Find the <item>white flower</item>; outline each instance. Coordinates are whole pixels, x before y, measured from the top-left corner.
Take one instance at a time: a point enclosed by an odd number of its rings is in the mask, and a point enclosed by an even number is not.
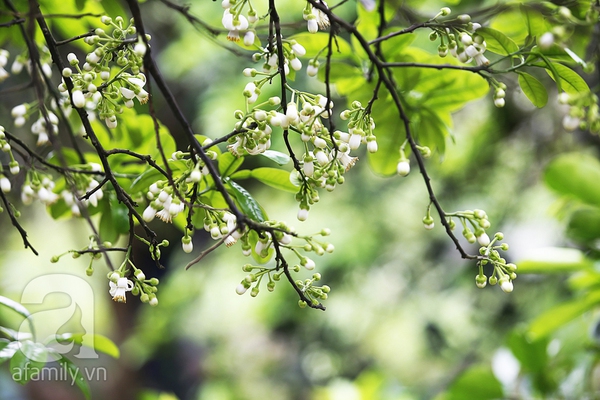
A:
[[[579,127],[580,123],[580,119],[577,117],[569,115],[565,115],[562,120],[562,124],[565,130],[569,131],[573,131],[577,129]]]
[[[314,62],[311,60],[308,65],[306,70],[308,76],[313,77],[317,75],[318,73],[319,68],[318,67],[318,62]]]
[[[296,42],[291,46],[293,52],[298,56],[302,57],[303,56],[306,54],[306,51],[304,47],[300,44]]]
[[[309,210],[302,208],[298,210],[297,219],[301,221],[305,221],[308,217]]]
[[[16,106],[11,110],[11,114],[13,118],[23,117],[26,114],[27,110],[27,105],[25,104],[21,104],[17,106]]]
[[[109,285],[110,287],[109,292],[112,297],[114,301],[125,303],[126,301],[126,292],[132,290],[134,286],[133,282],[128,279],[124,277],[120,277],[122,278],[118,278],[116,283],[109,281]]]
[[[316,18],[312,18],[307,20],[307,30],[311,33],[316,33],[318,30],[318,24]]]
[[[316,265],[314,261],[311,259],[306,257],[302,259],[301,264],[303,266],[308,270],[312,270],[314,269]]]
[[[157,210],[151,205],[149,205],[144,211],[142,217],[143,218],[145,222],[151,222],[154,218],[156,216]]]
[[[303,171],[306,176],[311,177],[313,176],[314,172],[314,163],[312,159],[309,161],[304,161],[303,167]]]
[[[507,276],[503,276],[499,281],[500,287],[504,292],[509,293],[513,291],[513,284]]]
[[[182,238],[182,248],[185,253],[191,253],[193,250],[193,244],[190,236],[185,236],[183,237]]]
[[[1,82],[7,79],[10,75],[3,67],[0,67],[0,82]]]
[[[290,62],[292,67],[295,71],[299,71],[302,67],[302,63],[299,58],[292,58]]]
[[[147,47],[145,43],[144,43],[140,38],[134,47],[134,52],[140,57],[144,57],[145,54],[147,50]]]
[[[378,144],[377,144],[376,140],[369,140],[371,141],[367,141],[367,149],[369,153],[373,153],[377,152],[378,148]]]
[[[490,239],[488,235],[485,232],[478,236],[477,235],[477,240],[480,245],[483,246],[488,246],[490,243]]]
[[[224,14],[222,19],[222,23],[225,28],[229,30],[227,40],[236,42],[240,40],[239,31],[247,30],[249,23],[245,16],[241,15],[236,16],[232,15],[229,9],[225,9]]]
[[[246,292],[248,288],[246,287],[241,283],[239,284],[238,284],[236,288],[236,292],[238,295],[242,295]]]
[[[494,104],[497,108],[501,108],[504,107],[505,103],[505,99],[503,98],[497,98],[495,99],[494,100]]]
[[[358,134],[353,134],[350,136],[349,145],[349,146],[351,150],[355,150],[359,148],[362,140],[362,136]]]
[[[105,122],[108,128],[113,129],[117,127],[117,120],[116,116],[113,116],[105,118]]]
[[[247,46],[251,46],[254,44],[255,40],[255,32],[251,30],[250,30],[246,32],[244,36],[244,44]]]
[[[544,50],[545,50],[549,49],[554,43],[554,39],[555,41],[554,35],[550,32],[545,32],[540,38],[539,36],[538,42],[539,46]]]
[[[7,177],[3,176],[0,179],[0,189],[3,193],[7,193],[10,192],[11,188],[11,183],[9,179]]]
[[[86,101],[84,95],[82,91],[78,89],[79,90],[74,90],[72,93],[72,97],[73,105],[78,108],[83,108],[85,105]]]
[[[408,161],[406,160],[401,160],[397,165],[397,173],[401,176],[406,176],[409,174],[410,170],[410,165]]]

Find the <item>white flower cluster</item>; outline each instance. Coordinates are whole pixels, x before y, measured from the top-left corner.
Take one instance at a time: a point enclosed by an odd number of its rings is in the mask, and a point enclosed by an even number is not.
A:
[[[228,211],[211,211],[207,210],[205,219],[204,220],[204,227],[205,231],[209,232],[211,236],[214,240],[218,240],[224,238],[224,242],[227,247],[233,246],[244,234],[237,227],[237,220],[234,214]]]
[[[52,111],[46,110],[47,117],[51,127],[48,127],[47,121],[40,110],[39,117],[31,126],[31,132],[38,137],[37,144],[39,146],[46,144],[49,140],[50,134],[58,134],[59,128],[58,129],[59,119]],[[24,125],[28,116],[32,110],[31,105],[24,103],[14,107],[11,111],[11,114],[14,119],[14,123],[15,127],[20,127]]]
[[[482,36],[475,33],[473,34],[466,32],[462,32],[457,36],[452,37],[448,47],[451,55],[463,63],[470,63],[474,60],[478,66],[485,65],[489,65],[489,60],[484,55],[486,48],[486,43]],[[440,52],[440,56],[445,56],[444,52]]]
[[[138,36],[138,41],[134,45],[124,43],[128,35],[136,35],[136,29],[131,19],[126,27],[122,17],[118,17],[113,20],[106,16],[101,19],[104,24],[112,28],[111,35],[100,28],[96,29],[93,35],[87,37],[83,40],[88,44],[95,47],[90,53],[86,54],[85,61],[80,67],[80,61],[74,53],[70,53],[66,56],[71,66],[63,69],[62,76],[72,80],[74,87],[70,95],[72,105],[77,108],[85,108],[89,111],[98,110],[99,117],[104,120],[107,126],[112,129],[118,125],[116,115],[122,112],[121,103],[128,108],[135,106],[133,101],[136,97],[141,104],[145,104],[150,96],[143,88],[146,82],[146,76],[139,71],[143,64],[143,58],[147,50],[146,44]],[[70,97],[64,80],[58,87],[63,96]],[[111,67],[114,62],[121,70],[115,75],[111,75]],[[149,34],[145,39],[150,40]]]
[[[87,56],[82,69],[79,65],[79,61],[75,53],[69,53],[67,58],[71,66],[75,68],[76,72],[69,68],[65,68],[62,72],[63,78],[71,78],[74,86],[71,96],[73,106],[77,108],[85,108],[91,111],[98,110],[100,116],[109,128],[116,128],[117,124],[116,114],[121,112],[120,106],[114,106],[120,99],[125,107],[130,108],[134,106],[133,98],[137,98],[141,105],[148,101],[148,93],[143,88],[146,82],[145,74],[139,72],[135,75],[125,72],[112,78],[108,67],[100,67],[98,63],[103,59],[97,53],[103,54],[102,48],[98,48]],[[63,96],[69,95],[66,85],[63,81],[58,87]],[[107,86],[102,93],[98,90],[99,82]]]
[[[151,202],[144,211],[142,216],[145,222],[151,222],[156,216],[164,222],[170,223],[176,217],[185,210],[185,205],[177,196],[173,196],[173,188],[165,184],[157,183],[153,183],[149,188],[147,195]]]
[[[294,71],[298,71],[302,69],[302,64],[300,57],[305,56],[306,52],[305,48],[301,44],[294,40],[288,40],[282,39],[282,43],[284,58],[284,72],[286,76],[290,74],[290,66]],[[253,55],[253,60],[257,62],[261,60],[265,61],[263,65],[263,71],[267,73],[272,73],[277,72],[279,65],[279,57],[275,39],[273,39],[273,45],[268,48],[261,47],[259,52],[258,52]],[[256,71],[252,72],[256,75]],[[250,68],[249,71],[253,71]]]
[[[25,183],[22,187],[21,194],[21,200],[23,204],[28,205],[32,203],[34,199],[38,199],[45,205],[50,205],[54,203],[59,199],[59,195],[53,192],[55,185],[54,181],[49,176],[41,176],[41,181],[37,175],[35,179]]]
[[[4,49],[0,49],[0,82],[2,82],[7,79],[10,75],[6,69],[4,68],[8,62],[9,53],[8,51]]]
[[[250,8],[246,18],[242,13],[246,1],[226,0],[222,0],[221,4],[224,9],[222,20],[222,24],[228,31],[227,40],[234,42],[240,42],[240,33],[244,33],[244,45],[251,46],[255,41],[255,31],[252,29],[248,29],[250,25],[256,23],[258,19],[255,10],[253,10],[251,5],[248,1]]]
[[[68,190],[63,190],[60,194],[66,204],[70,208],[73,215],[77,216],[81,216],[81,211],[77,202],[77,198],[82,197],[88,193],[92,193],[82,202],[86,205],[91,205],[95,207],[97,206],[99,201],[105,196],[102,188],[97,187],[100,185],[98,181],[94,179],[81,179],[80,177],[78,184],[82,186],[85,185],[84,181],[88,182],[86,186],[83,187],[83,190],[79,190],[74,194]],[[93,170],[100,171],[100,166],[96,164],[92,166]]]
[[[303,156],[303,166],[304,182],[300,181],[301,187],[295,198],[301,203],[297,218],[302,221],[307,219],[310,205],[319,200],[316,188],[324,188],[328,191],[333,191],[337,184],[341,184],[345,181],[343,176],[356,162],[359,158],[351,156],[350,152],[359,149],[360,145],[365,144],[368,152],[373,153],[379,149],[373,131],[376,124],[360,103],[356,101],[352,103],[351,109],[345,110],[339,115],[344,120],[348,120],[348,132],[335,131],[332,140],[328,130],[322,124],[320,117],[327,118],[332,110],[324,110],[328,103],[325,97],[318,95],[313,99],[309,98],[305,101],[299,116],[300,121],[296,129],[301,132],[301,140],[307,144],[311,144],[312,150],[306,145],[307,151]],[[329,101],[329,108],[333,107],[333,103]]]

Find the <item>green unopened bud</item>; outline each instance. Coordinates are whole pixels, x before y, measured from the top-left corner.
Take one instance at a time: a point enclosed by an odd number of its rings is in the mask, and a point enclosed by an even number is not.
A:
[[[298,301],[298,306],[301,308],[306,308],[307,304],[305,301],[301,300]]]
[[[57,256],[52,256],[50,260],[51,263],[57,263],[59,261],[59,257]]]
[[[153,286],[157,286],[159,284],[159,280],[156,278],[151,278],[149,282],[149,284]]]

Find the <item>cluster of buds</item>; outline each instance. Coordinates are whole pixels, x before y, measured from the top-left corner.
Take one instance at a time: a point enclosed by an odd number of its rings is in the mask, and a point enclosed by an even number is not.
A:
[[[46,144],[49,140],[50,135],[54,134],[54,135],[58,134],[59,129],[58,125],[59,121],[58,117],[51,110],[45,110],[45,117],[40,109],[38,112],[39,118],[31,125],[31,132],[38,137],[37,144],[39,146]],[[12,107],[11,114],[14,119],[14,123],[15,127],[21,127],[26,123],[27,119],[37,108],[37,102],[32,104],[25,103]]]
[[[266,224],[273,228],[272,233],[265,232],[259,237],[254,249],[255,253],[261,257],[266,257],[273,245],[273,240],[276,240],[280,248],[285,248],[292,251],[298,259],[298,263],[289,268],[293,272],[299,272],[302,268],[311,271],[315,269],[316,263],[310,258],[300,254],[298,247],[307,252],[314,252],[317,256],[333,252],[334,248],[332,244],[316,239],[315,236],[328,236],[331,232],[325,228],[316,235],[299,236],[290,228],[281,222],[267,221]],[[251,295],[254,297],[258,295],[260,288],[260,284],[264,277],[268,277],[267,290],[273,291],[276,283],[285,272],[279,267],[269,268],[261,266],[254,266],[246,263],[241,270],[249,273],[236,288],[236,293],[241,295],[251,288]],[[302,290],[308,299],[326,299],[322,295],[330,290],[311,286],[312,282],[320,280],[320,274],[313,274],[313,279],[308,281],[296,281],[296,285]],[[253,252],[248,242],[244,240],[248,236],[244,234],[242,247],[245,255],[249,255]],[[292,246],[293,237],[306,241],[303,246]],[[313,305],[319,304],[317,300]]]
[[[23,204],[27,205],[32,203],[34,199],[38,199],[45,205],[50,205],[56,202],[61,197],[53,191],[55,184],[50,175],[40,173],[33,169],[30,169],[27,173],[27,177],[25,183],[22,187],[21,192],[21,200]]]
[[[330,25],[330,21],[328,16],[319,9],[313,6],[307,2],[306,6],[303,11],[303,17],[307,22],[307,30],[311,33],[315,33],[319,31],[319,29],[324,30]],[[327,8],[327,3],[321,0],[320,4]]]
[[[133,99],[137,98],[141,105],[148,101],[148,94],[143,88],[146,82],[146,77],[140,70],[143,64],[143,58],[147,50],[146,45],[139,37],[137,41],[127,35],[136,35],[136,29],[131,19],[125,27],[123,17],[116,17],[114,21],[105,15],[101,20],[112,32],[107,32],[103,29],[97,28],[92,35],[85,38],[85,42],[95,48],[86,55],[84,64],[80,67],[80,61],[74,53],[69,53],[67,57],[70,66],[62,70],[62,77],[71,79],[74,87],[70,95],[72,104],[76,108],[85,108],[91,111],[98,110],[99,115],[109,128],[114,128],[118,125],[116,115],[122,112],[121,104],[128,108],[134,107]],[[60,92],[65,96],[70,96],[64,81],[58,87]],[[114,76],[111,72],[111,67],[114,62],[120,69]],[[151,40],[147,34],[146,40]]]
[[[185,203],[183,203],[177,195],[174,195],[174,188],[167,183],[160,181],[150,185],[147,195],[148,199],[152,200],[143,213],[142,218],[147,222],[151,222],[156,216],[163,221],[169,223],[181,213],[185,210]]]
[[[204,221],[204,227],[205,231],[209,232],[211,236],[214,240],[218,240],[224,238],[224,242],[227,247],[233,246],[244,234],[237,226],[236,216],[228,211],[220,211],[206,210],[206,215]]]
[[[309,301],[310,301],[312,306],[315,306],[319,304],[320,300],[326,300],[331,289],[328,285],[318,286],[314,286],[313,283],[321,280],[321,274],[315,272],[311,278],[303,281],[299,280],[296,281],[296,284],[304,294]],[[301,308],[305,308],[307,304],[305,300],[299,300],[297,305]]]
[[[494,285],[498,284],[504,292],[509,293],[513,291],[513,282],[517,277],[516,271],[518,267],[512,263],[508,263],[505,259],[500,256],[499,250],[507,251],[509,247],[505,242],[497,246],[495,242],[503,240],[503,234],[499,231],[488,244],[480,248],[480,253],[484,258],[478,262],[479,269],[479,273],[476,277],[476,285],[480,288],[484,288],[489,280],[490,285]],[[492,275],[488,279],[483,272],[483,266],[491,262],[494,267]]]
[[[7,79],[10,75],[8,71],[4,68],[8,62],[9,53],[8,51],[4,49],[0,49],[0,83]]]
[[[454,229],[455,225],[454,218],[458,218],[463,228],[462,234],[469,243],[473,243],[478,242],[480,246],[488,246],[490,243],[490,239],[486,231],[491,225],[486,214],[483,210],[476,209],[476,210],[459,211],[451,213],[446,213],[446,220],[451,229]]]
[[[343,175],[355,164],[358,158],[350,156],[350,152],[359,148],[362,144],[366,145],[368,151],[372,153],[377,151],[377,143],[373,131],[375,127],[374,121],[358,101],[353,102],[350,109],[344,110],[340,115],[342,119],[348,121],[348,132],[336,131],[331,136],[328,129],[322,124],[319,117],[328,118],[331,113],[332,103],[325,97],[319,95],[312,97],[301,95],[300,99],[306,99],[299,115],[300,123],[293,127],[300,132],[302,141],[306,144],[306,151],[302,158],[302,175],[296,174],[300,189],[295,198],[300,204],[298,219],[302,221],[307,219],[310,206],[319,200],[317,188],[324,188],[328,191],[333,191],[337,184],[343,184],[345,179]],[[292,107],[292,114],[296,114]],[[288,104],[288,113],[291,108]]]
[[[74,192],[66,189],[61,192],[60,195],[70,209],[73,215],[80,216],[81,212],[80,205],[90,205],[94,207],[98,206],[98,202],[104,198],[104,192],[101,187],[99,182],[90,175],[91,174],[74,174],[73,177],[75,187],[73,188]],[[83,165],[77,166],[81,171],[101,172],[101,166],[96,163],[90,163]]]
[[[7,153],[10,159],[9,166],[9,170],[11,175],[16,175],[20,172],[20,168],[18,163],[15,159],[13,154],[11,145],[9,144],[4,131],[4,127],[0,125],[0,149],[3,153]],[[12,186],[10,181],[6,175],[1,163],[0,164],[0,189],[3,193],[7,193],[11,191]]]
[[[284,72],[286,76],[290,73],[290,66],[294,71],[298,71],[302,69],[302,63],[299,57],[303,57],[306,53],[305,48],[299,43],[294,40],[290,40],[282,39],[282,44],[284,59]],[[272,40],[272,45],[267,47],[268,48],[261,47],[259,52],[253,54],[253,61],[258,62],[264,59],[263,70],[266,73],[272,74],[278,70],[279,64],[279,59],[278,50],[275,39]],[[252,76],[256,75],[255,71]]]
[[[493,99],[494,97],[494,105],[499,108],[500,108],[504,107],[505,103],[506,89],[506,85],[502,83],[498,83],[498,85],[495,89]]]
[[[134,266],[129,257],[130,253],[128,252],[126,257],[119,269],[107,274],[109,281],[109,292],[115,302],[126,303],[126,293],[130,291],[132,295],[139,296],[142,303],[147,303],[152,306],[158,306],[158,300],[157,295],[159,280],[156,278],[147,279],[143,271]],[[134,270],[130,280],[126,276],[129,271],[129,266]]]
[[[564,92],[559,95],[559,103],[569,106],[569,111],[563,116],[562,124],[565,130],[569,131],[573,131],[577,129],[589,129],[589,131],[596,134],[600,134],[600,116],[598,102],[598,96],[591,92],[575,95]]]
[[[449,52],[455,58],[464,63],[470,63],[474,60],[478,66],[489,64],[489,60],[484,56],[486,49],[486,43],[483,37],[477,34],[476,30],[482,26],[480,24],[471,22],[471,17],[466,14],[458,15],[454,20],[447,20],[439,27],[434,27],[429,37],[431,41],[435,41],[439,38],[441,42],[438,48],[438,53],[440,57],[446,57]],[[440,16],[444,17],[450,15],[451,11],[448,7],[444,7],[440,11],[431,21],[435,21]]]

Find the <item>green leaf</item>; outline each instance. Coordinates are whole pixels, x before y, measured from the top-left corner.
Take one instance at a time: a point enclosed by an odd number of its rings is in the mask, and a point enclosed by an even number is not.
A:
[[[36,343],[30,340],[26,340],[21,343],[19,350],[14,353],[10,361],[10,370],[13,380],[18,383],[24,385],[31,379],[40,374],[42,369],[46,363],[48,351],[44,345],[40,343]]]
[[[546,168],[544,175],[544,182],[551,188],[562,195],[576,198],[585,203],[593,205],[600,205],[600,163],[595,157],[582,153],[567,153],[559,156],[552,161]]]
[[[291,40],[295,40],[306,49],[306,58],[313,58],[329,45],[329,33],[319,32],[313,34],[308,32],[304,32],[292,36],[287,39]],[[350,59],[354,58],[354,53],[349,43],[338,35],[333,43],[332,58],[346,58]],[[323,57],[327,55],[326,50],[321,54]]]
[[[473,399],[482,400],[486,400],[499,399],[504,397],[504,395],[501,383],[497,380],[489,366],[476,365],[463,372],[451,385],[444,399],[447,400],[469,400]]]
[[[528,255],[517,263],[519,274],[536,273],[561,273],[577,271],[587,269],[593,267],[593,262],[584,255],[580,250],[567,248],[549,247],[551,248],[542,248],[529,251]]]
[[[164,177],[159,171],[154,168],[150,167],[138,176],[131,184],[130,188],[131,192],[136,193],[142,191],[147,190],[150,185]]]
[[[244,157],[237,157],[229,152],[226,152],[221,154],[218,158],[218,165],[220,173],[223,178],[230,176],[232,174],[240,167],[244,160]]]
[[[250,194],[248,191],[238,184],[230,179],[225,179],[224,183],[229,186],[230,191],[236,200],[240,207],[242,212],[255,221],[259,222],[263,222],[267,219],[265,214],[262,208]]]
[[[35,337],[35,331],[33,323],[31,319],[30,320],[31,315],[28,310],[24,306],[19,303],[4,296],[0,296],[0,304],[11,309],[16,312],[22,316],[28,321],[32,335]]]
[[[538,37],[545,33],[545,32],[549,31],[547,24],[543,15],[537,10],[531,7],[526,6],[525,4],[520,4],[521,14],[525,21],[528,31],[529,37]]]
[[[272,150],[267,150],[262,153],[259,153],[260,155],[269,159],[273,161],[282,166],[286,164],[290,161],[290,156],[287,154],[278,151]]]
[[[81,373],[80,369],[67,358],[62,355],[59,361],[58,361],[60,365],[65,367],[69,371],[69,375],[75,384],[80,390],[84,396],[87,400],[91,399],[91,391],[88,383]]]
[[[519,361],[523,370],[530,373],[541,373],[546,369],[548,361],[548,355],[547,350],[548,340],[545,338],[539,338],[536,340],[531,340],[531,337],[524,332],[514,331],[509,334],[507,340],[507,344],[512,353]]]
[[[231,175],[230,176],[231,179],[237,180],[241,180],[248,179],[252,177],[252,170],[244,169],[246,170],[239,170],[234,173]]]
[[[487,45],[486,49],[494,53],[506,56],[515,53],[519,51],[519,46],[510,38],[503,33],[495,29],[483,27],[478,29],[477,28],[477,33],[484,37],[486,41]]]
[[[10,359],[14,356],[14,355],[19,349],[21,345],[22,344],[18,341],[13,341],[7,343],[7,345],[5,340],[2,341],[3,347],[0,351],[0,364],[1,364]]]
[[[536,340],[548,336],[562,326],[591,309],[600,303],[600,291],[595,291],[588,294],[583,297],[569,302],[563,303],[545,312],[536,318],[529,326],[527,333],[532,340]]]
[[[129,214],[127,206],[126,206],[118,200],[115,192],[113,191],[108,192],[109,198],[109,204],[111,211],[112,222],[118,234],[126,234],[129,230]]]
[[[110,206],[103,201],[102,201],[101,205],[104,205],[103,210],[101,213],[101,217],[99,225],[99,234],[103,242],[104,241],[115,242],[118,238],[119,234],[113,222],[112,212]]]
[[[520,86],[524,93],[527,97],[532,103],[534,105],[539,108],[544,107],[547,103],[548,99],[548,95],[546,90],[543,84],[530,74],[524,72],[520,72],[518,77],[518,81]]]
[[[590,89],[584,79],[578,74],[570,68],[566,66],[559,63],[552,63],[552,66],[555,70],[560,80],[562,90],[566,92],[571,94],[575,94],[589,92]],[[546,70],[547,72],[552,79],[556,80],[554,74],[547,67]]]
[[[252,170],[251,176],[256,179],[267,185],[280,190],[285,191],[292,193],[297,193],[299,188],[295,186],[291,183],[289,178],[290,174],[289,172],[280,169],[263,167]]]
[[[66,334],[56,335],[55,339],[57,342],[66,341],[72,341],[77,345],[83,345],[108,355],[116,359],[120,358],[120,353],[119,349],[115,343],[105,336],[99,334],[75,333],[64,333]],[[85,334],[86,336],[84,341]]]
[[[600,209],[596,207],[585,207],[576,210],[571,215],[567,227],[567,236],[581,243],[589,243],[592,247],[594,242],[600,238]]]

